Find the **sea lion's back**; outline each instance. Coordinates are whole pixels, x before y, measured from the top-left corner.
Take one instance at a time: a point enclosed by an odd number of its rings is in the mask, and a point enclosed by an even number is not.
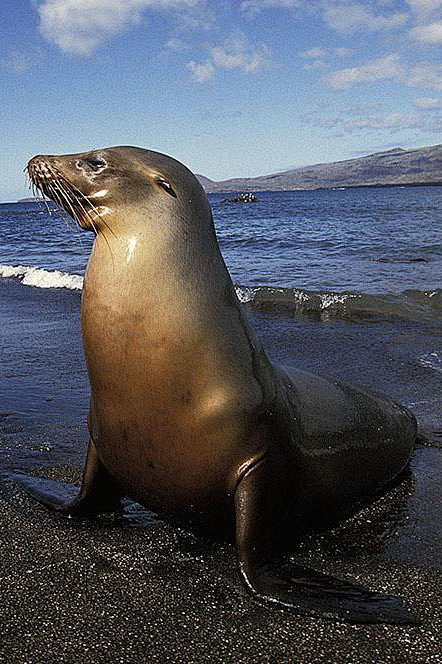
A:
[[[287,400],[292,424],[290,444],[297,469],[298,481],[302,482],[302,504],[298,511],[311,515],[316,514],[321,521],[323,514],[330,517],[330,504],[334,506],[337,515],[387,486],[405,467],[415,442],[417,427],[414,416],[402,406],[381,395],[289,367],[279,367],[279,374]]]

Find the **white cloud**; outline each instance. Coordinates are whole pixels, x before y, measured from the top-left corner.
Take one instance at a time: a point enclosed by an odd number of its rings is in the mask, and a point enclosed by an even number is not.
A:
[[[413,38],[419,42],[431,45],[442,44],[442,21],[438,21],[427,25],[417,26],[412,29],[410,33]]]
[[[245,36],[241,33],[230,38],[221,46],[213,47],[210,52],[214,65],[217,67],[229,70],[238,69],[246,73],[254,73],[262,69],[266,69],[272,66],[272,54],[270,48],[264,44],[260,44],[255,47],[249,44]]]
[[[332,28],[343,33],[350,33],[358,31],[379,31],[395,29],[404,25],[408,18],[408,14],[401,12],[397,12],[386,15],[376,15],[370,11],[367,7],[361,4],[351,4],[327,5],[325,8],[324,17],[328,25]]]
[[[337,57],[341,58],[346,57],[352,53],[351,49],[343,47],[330,49],[331,48],[316,47],[299,53],[299,57],[306,59],[322,59],[328,57]]]
[[[240,4],[240,9],[249,14],[256,14],[263,10],[275,8],[290,9],[294,9],[300,7],[303,3],[299,0],[242,0]]]
[[[356,83],[371,82],[386,79],[390,79],[401,78],[404,73],[404,69],[397,54],[390,54],[388,56],[370,61],[358,67],[352,67],[339,70],[328,75],[325,79],[330,86],[336,89],[343,89],[351,87]]]
[[[417,116],[412,114],[407,114],[399,112],[395,112],[384,115],[371,115],[364,117],[355,118],[344,123],[344,128],[349,132],[367,129],[370,130],[391,130],[415,127]]]
[[[187,67],[192,74],[195,80],[199,83],[204,83],[208,81],[214,77],[215,69],[210,59],[203,63],[196,63],[193,59],[191,61],[187,63]]]
[[[234,70],[236,69],[248,74],[253,74],[261,70],[273,67],[272,54],[270,48],[263,43],[253,47],[241,31],[226,40],[222,45],[213,46],[209,47],[209,56],[204,63],[198,63],[193,60],[186,65],[191,72],[193,76],[198,82],[203,83],[211,79],[215,73],[216,69]]]
[[[341,135],[368,132],[380,132],[384,131],[392,133],[404,130],[410,131],[415,130],[428,133],[439,132],[442,127],[442,116],[416,112],[412,113],[399,112],[389,113],[376,113],[356,109],[352,111],[346,109],[329,116],[323,116],[317,110],[301,116],[301,120],[309,124],[323,129],[340,131]]]
[[[304,51],[299,54],[301,58],[311,59],[316,58],[322,58],[327,56],[329,51],[325,48],[321,47],[316,47],[311,49]]]
[[[190,47],[186,42],[181,39],[177,38],[171,38],[165,43],[164,48],[164,52],[181,52],[186,50]]]
[[[433,110],[441,108],[441,100],[436,98],[430,97],[420,97],[413,102],[414,107],[421,110]]]
[[[404,82],[411,86],[427,88],[439,91],[442,91],[442,65],[436,65],[432,63],[422,63],[412,67],[405,77]]]
[[[425,88],[442,91],[442,65],[424,62],[407,67],[403,64],[398,54],[390,54],[388,56],[370,61],[360,66],[347,68],[335,71],[325,76],[324,81],[331,87],[337,89],[347,89],[358,83],[366,83],[383,80],[394,80],[408,86]]]
[[[325,60],[328,57],[330,50],[322,47],[316,47],[302,52],[298,55],[305,60],[311,60],[303,65],[304,69],[309,70],[325,69],[329,66]]]
[[[139,22],[144,9],[163,10],[176,9],[189,10],[199,5],[199,0],[44,0],[38,7],[38,12],[40,16],[40,30],[44,38],[60,47],[63,51],[80,56],[90,55],[96,48],[113,36],[125,30]]]
[[[334,49],[334,53],[339,57],[343,57],[341,58],[347,57],[353,53],[353,50],[349,48],[343,47],[339,47]]]
[[[327,63],[324,60],[318,59],[311,62],[304,64],[304,69],[308,70],[323,69],[327,69],[328,67]]]
[[[442,7],[442,0],[406,0],[407,3],[413,11],[417,14],[429,14],[436,11]]]

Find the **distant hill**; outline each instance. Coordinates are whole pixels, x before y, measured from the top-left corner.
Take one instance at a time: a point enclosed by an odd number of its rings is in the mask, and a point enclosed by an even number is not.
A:
[[[17,202],[20,203],[31,202],[36,203],[41,202],[45,200],[48,201],[49,199],[45,197],[26,197],[28,198],[23,198],[18,200]]]
[[[205,190],[209,192],[209,188],[221,183],[218,183],[202,175],[197,174],[196,176]]]
[[[306,190],[327,188],[433,184],[442,185],[442,144],[429,147],[407,150],[399,148],[362,157],[343,161],[315,165],[293,169],[269,175],[250,178],[238,178],[221,181],[213,181],[201,175],[197,176],[205,190],[210,193],[223,192],[297,190]]]

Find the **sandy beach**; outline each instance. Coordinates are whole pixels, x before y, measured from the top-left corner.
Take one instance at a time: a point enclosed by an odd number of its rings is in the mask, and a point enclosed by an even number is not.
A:
[[[440,523],[442,451],[433,449],[419,449],[413,457],[413,477],[370,508],[335,530],[306,538],[296,559],[343,578],[354,579],[380,591],[403,596],[407,606],[422,618],[422,628],[408,628],[382,625],[356,626],[297,616],[256,604],[241,586],[236,572],[233,546],[207,540],[170,526],[132,504],[126,507],[126,516],[108,516],[92,521],[76,521],[48,513],[9,481],[1,483],[1,579],[2,601],[0,611],[2,630],[0,660],[6,662],[210,662],[441,662],[442,609]],[[65,480],[78,479],[78,471],[68,467],[45,470],[48,476]]]

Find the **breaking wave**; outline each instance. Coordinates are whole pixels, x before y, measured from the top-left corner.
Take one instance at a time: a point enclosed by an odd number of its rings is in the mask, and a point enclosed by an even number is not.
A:
[[[21,280],[24,285],[42,288],[64,288],[72,290],[81,290],[83,283],[83,277],[79,275],[58,271],[51,271],[36,267],[19,265],[15,266],[0,264],[0,276],[6,278],[15,277]]]
[[[390,318],[421,321],[425,317],[442,318],[442,289],[424,291],[408,290],[399,294],[376,295],[353,292],[328,292],[308,291],[300,289],[260,286],[235,285],[235,290],[240,301],[253,309],[259,309],[279,314],[301,314],[315,318],[386,319]],[[19,279],[24,285],[47,289],[62,288],[81,291],[83,284],[83,276],[59,271],[52,271],[37,267],[20,265],[16,266],[0,264],[0,277]]]
[[[364,293],[350,292],[339,293],[335,292],[318,292],[287,288],[241,286],[237,285],[236,291],[240,301],[253,307],[268,310],[290,312],[324,318],[328,317],[361,319],[368,318],[419,320],[429,317],[442,317],[442,289],[424,291],[414,290],[408,290],[399,294],[372,295]]]
[[[425,367],[433,370],[439,373],[442,373],[442,350],[434,350],[420,357],[419,361],[421,365]]]

